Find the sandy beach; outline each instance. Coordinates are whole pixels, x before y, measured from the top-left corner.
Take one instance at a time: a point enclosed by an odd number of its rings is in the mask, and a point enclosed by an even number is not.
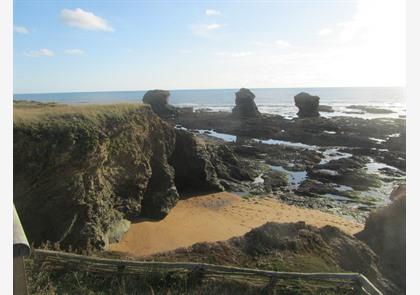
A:
[[[352,235],[362,230],[364,225],[349,221],[343,218],[316,210],[306,209],[288,205],[268,197],[248,200],[233,194],[223,192],[195,197],[180,201],[163,220],[155,222],[145,221],[132,224],[129,230],[119,243],[109,245],[108,250],[128,253],[137,256],[143,256],[175,249],[181,247],[186,247],[198,242],[209,242],[225,240],[235,236],[240,236],[252,229],[270,221],[281,222],[291,222],[304,221],[308,224],[320,227],[327,225],[333,225]]]

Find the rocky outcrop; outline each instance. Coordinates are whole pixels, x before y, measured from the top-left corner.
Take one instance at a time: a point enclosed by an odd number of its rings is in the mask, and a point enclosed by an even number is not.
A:
[[[387,109],[380,108],[371,106],[359,105],[351,105],[346,107],[346,108],[351,109],[353,109],[368,113],[375,114],[387,114],[394,113],[394,111]]]
[[[238,92],[235,93],[236,98],[235,101],[235,106],[232,111],[232,114],[237,117],[242,118],[250,118],[259,117],[261,116],[260,112],[259,112],[254,100],[255,96],[250,90],[245,88],[241,88]]]
[[[327,112],[331,113],[335,111],[334,110],[331,106],[325,105],[319,105],[318,109],[320,113],[321,112]]]
[[[233,155],[230,149],[207,145],[193,134],[182,130],[177,130],[161,120],[147,106],[111,105],[110,106],[56,107],[51,111],[41,110],[31,113],[26,110],[22,114],[15,110],[14,134],[14,202],[30,242],[36,245],[46,241],[59,242],[63,247],[84,248],[89,244],[95,248],[104,248],[110,242],[118,240],[128,227],[128,221],[143,217],[155,219],[163,218],[178,201],[180,191],[193,191],[199,188],[214,191],[222,189],[218,178],[247,178],[246,171]],[[221,160],[231,157],[230,161]]]
[[[190,129],[205,129],[243,137],[265,139],[276,139],[303,143],[311,145],[357,147],[365,149],[365,151],[373,152],[373,147],[378,149],[373,153],[380,153],[388,156],[390,152],[380,151],[388,147],[385,143],[380,144],[369,138],[375,138],[386,139],[391,135],[399,133],[402,134],[405,129],[405,120],[388,118],[384,119],[366,119],[344,116],[336,116],[328,118],[322,117],[314,117],[306,119],[287,119],[281,116],[276,115],[262,114],[260,118],[248,118],[244,120],[239,119],[228,112],[196,112],[176,117],[174,123]],[[397,167],[404,166],[405,160],[405,152],[399,148],[398,154],[393,162],[401,161],[395,165],[391,163],[385,162],[388,159],[376,159],[379,161]],[[389,146],[391,152],[398,150],[392,150],[393,146]]]
[[[143,98],[143,102],[147,104],[151,105],[152,109],[155,113],[161,117],[168,118],[173,116],[177,114],[176,108],[170,105],[169,102],[170,92],[166,90],[149,90],[144,94]]]
[[[223,189],[219,181],[218,176],[209,156],[206,144],[193,136],[189,132],[181,130],[177,130],[177,145],[170,159],[170,163],[176,170],[175,181],[177,188],[181,191],[195,190],[206,191],[222,191]]]
[[[405,152],[406,150],[406,131],[404,130],[397,136],[393,137],[389,137],[384,144],[385,147],[390,150],[397,151],[401,151]]]
[[[247,181],[251,181],[254,177],[251,171],[240,162],[229,147],[223,144],[213,143],[191,135],[190,133],[182,130],[177,130],[177,144],[169,163],[176,169],[175,182],[178,190],[187,194],[191,191],[199,192],[220,191],[227,187],[229,182]]]
[[[399,194],[391,204],[372,213],[367,220],[365,226],[364,230],[357,234],[356,237],[368,244],[380,258],[380,264],[384,274],[388,277],[400,288],[405,292],[406,266],[406,198],[405,193],[401,193],[406,187],[401,187],[398,192]]]
[[[294,96],[295,105],[298,107],[299,110],[297,114],[299,118],[315,117],[319,117],[320,116],[319,111],[319,102],[320,98],[317,96],[313,96],[305,92],[302,92]]]
[[[355,272],[363,274],[384,292],[394,292],[395,286],[384,278],[378,267],[378,257],[366,244],[334,227],[330,226],[319,228],[307,225],[303,222],[293,223],[278,223],[270,222],[252,230],[241,237],[232,238],[226,241],[211,243],[199,243],[187,248],[183,248],[173,251],[152,256],[152,260],[177,261],[185,261],[185,260],[238,266],[243,267],[266,269],[278,271],[305,272]]]
[[[378,175],[371,173],[367,173],[364,167],[369,162],[369,158],[358,156],[350,156],[352,157],[341,158],[336,160],[332,160],[324,164],[319,164],[308,170],[308,175],[313,178],[327,183],[332,182],[349,186],[356,190],[367,190],[373,187],[380,187],[381,184]]]

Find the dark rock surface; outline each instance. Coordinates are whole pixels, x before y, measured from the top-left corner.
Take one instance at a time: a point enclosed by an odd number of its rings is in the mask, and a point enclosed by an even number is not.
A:
[[[399,196],[395,197],[393,203],[372,213],[367,220],[365,226],[364,230],[357,234],[356,237],[363,241],[373,249],[376,254],[380,257],[380,264],[384,274],[388,277],[400,288],[404,291],[401,294],[405,293],[406,265],[406,205],[405,186],[400,188]]]
[[[391,149],[365,148],[355,148],[349,149],[343,148],[342,151],[345,152],[349,152],[354,155],[358,155],[369,156],[376,160],[378,162],[384,163],[391,166],[395,167],[403,171],[407,170],[406,169],[406,155],[405,150],[403,151],[399,150],[399,148],[396,150]]]
[[[319,111],[319,102],[320,98],[317,96],[313,96],[305,92],[302,92],[294,96],[295,105],[299,108],[297,115],[300,117],[298,118],[316,117],[320,116]]]
[[[380,108],[376,107],[360,105],[350,105],[345,108],[359,110],[367,113],[378,114],[387,114],[394,113],[394,111],[387,109]]]
[[[235,93],[236,98],[235,101],[235,106],[232,111],[232,114],[237,117],[242,118],[248,118],[259,117],[261,116],[260,112],[259,112],[254,100],[255,96],[250,90],[245,88],[241,88],[238,92]]]
[[[318,109],[320,113],[321,112],[327,112],[331,113],[335,111],[334,110],[331,106],[325,105],[319,105]]]
[[[162,117],[169,117],[173,116],[177,113],[176,108],[170,105],[169,102],[170,92],[166,90],[149,90],[144,94],[143,98],[143,102],[147,104],[151,105],[153,111],[158,115]]]
[[[395,137],[389,137],[384,144],[384,145],[387,149],[397,151],[401,151],[405,152],[406,148],[406,134],[405,130],[397,136]]]
[[[258,142],[248,142],[250,143],[238,144],[232,144],[232,148],[234,152],[245,157],[250,158],[264,160],[267,164],[275,166],[287,166],[291,168],[295,171],[301,171],[305,170],[307,166],[312,166],[320,162],[322,154],[315,150],[310,150],[302,148],[293,148],[286,146],[278,145],[272,144],[274,145],[265,144]]]
[[[371,137],[386,140],[388,136],[397,133],[402,133],[405,128],[405,119],[373,119],[369,120],[365,119],[342,116],[332,117],[331,118],[319,117],[296,119],[289,120],[277,115],[262,114],[260,118],[238,118],[226,112],[194,112],[194,113],[177,117],[173,122],[189,129],[203,129],[214,130],[218,132],[235,135],[239,137],[243,137],[263,139],[276,139],[302,143],[311,145],[328,146],[339,146],[365,148],[371,150],[371,148],[386,148],[385,143],[378,143],[370,139]],[[390,146],[392,152],[395,146]],[[403,161],[406,155],[402,155]]]
[[[326,169],[315,169],[317,168],[308,170],[308,174],[311,178],[316,179],[322,182],[331,182],[351,187],[356,190],[364,191],[369,189],[373,187],[380,187],[381,185],[380,180],[378,176],[374,174],[370,174],[360,169],[356,170],[348,169],[350,170],[341,170],[341,171]]]
[[[364,166],[370,162],[369,158],[361,156],[352,156],[329,161],[327,163],[315,165],[313,168],[309,169],[309,175],[314,178],[326,182],[332,181],[338,184],[349,186],[356,190],[363,191],[373,188],[381,187],[380,179],[378,175],[373,173],[369,173]],[[343,191],[338,195],[345,195]]]
[[[222,144],[207,142],[187,131],[177,130],[176,140],[177,142],[175,149],[168,162],[174,167],[176,172],[175,177],[176,186],[179,191],[187,193],[191,191],[196,192],[222,191],[223,187],[219,180],[222,179],[226,182],[233,181],[251,181],[253,177],[244,164],[237,159],[230,148]]]

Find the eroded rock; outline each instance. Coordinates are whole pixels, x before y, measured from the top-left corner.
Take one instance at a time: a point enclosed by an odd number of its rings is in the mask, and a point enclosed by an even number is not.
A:
[[[162,117],[169,117],[173,116],[177,113],[176,108],[170,105],[169,102],[170,92],[166,90],[149,90],[144,94],[143,98],[143,102],[147,104],[151,105],[153,111],[158,115]]]
[[[334,112],[334,108],[333,110],[332,106],[324,105],[319,105],[318,110],[321,112],[327,112],[331,113]]]
[[[237,117],[242,118],[248,118],[259,117],[261,116],[260,112],[259,112],[254,100],[255,96],[250,90],[245,88],[241,88],[238,92],[235,93],[236,98],[235,101],[235,106],[232,110],[232,114]]]
[[[320,116],[319,111],[319,102],[320,98],[317,96],[313,96],[305,92],[302,92],[294,96],[295,105],[299,108],[299,110],[297,114],[299,118],[315,117],[319,117]]]

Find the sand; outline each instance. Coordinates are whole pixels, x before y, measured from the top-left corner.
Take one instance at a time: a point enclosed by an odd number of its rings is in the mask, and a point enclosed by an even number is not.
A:
[[[181,247],[187,247],[199,242],[210,242],[224,240],[237,236],[241,236],[252,229],[270,221],[283,223],[303,221],[309,224],[319,227],[327,225],[332,225],[342,229],[345,233],[353,234],[362,230],[364,225],[347,220],[338,216],[311,209],[300,208],[282,203],[277,200],[268,197],[248,200],[233,194],[224,192],[200,196],[179,201],[177,204],[163,220],[154,222],[144,221],[133,223],[128,231],[119,243],[109,245],[108,250],[122,252],[137,256],[144,256],[175,249]]]

